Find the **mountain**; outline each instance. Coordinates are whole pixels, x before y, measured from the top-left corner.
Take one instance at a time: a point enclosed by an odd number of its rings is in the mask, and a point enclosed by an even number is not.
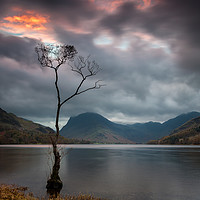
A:
[[[159,140],[153,142],[153,141],[150,143],[163,144],[200,144],[200,117],[199,117],[192,119],[185,123],[181,126],[177,128],[168,136],[166,136],[162,138]]]
[[[46,127],[37,123],[35,123],[31,121],[18,117],[15,115],[11,113],[7,113],[7,112],[0,108],[0,130],[3,131],[13,129],[17,129],[23,131],[28,131],[33,134],[36,133],[47,133],[45,134],[52,132],[50,133],[54,132],[54,130],[48,127]]]
[[[175,129],[182,125],[186,122],[194,118],[196,118],[200,116],[200,113],[198,112],[189,112],[191,113],[182,114],[178,116],[163,123],[163,126],[166,132],[170,132]]]
[[[198,119],[200,117],[200,113],[196,112],[191,112],[189,113],[180,115],[163,123],[156,122],[138,123],[130,125],[125,125],[119,124],[112,122],[100,115],[95,113],[84,113],[79,115],[75,117],[71,117],[65,126],[61,130],[60,134],[62,135],[60,138],[60,143],[88,143],[92,142],[105,143],[145,143],[151,140],[157,140],[171,133],[171,135],[165,138],[161,143],[166,143],[175,140],[176,144],[178,139],[169,139],[172,138],[178,138],[179,143],[183,142],[187,143],[185,138],[191,138],[186,140],[193,143],[197,143],[198,137],[198,125],[194,125],[195,123],[197,124],[198,120],[193,122],[188,120]],[[54,133],[54,130],[50,128],[19,117],[11,113],[7,113],[7,112],[0,108],[0,144],[36,144],[40,143],[44,144],[51,143],[49,135],[50,133]],[[191,128],[188,124],[192,124]],[[181,135],[184,135],[182,140]],[[186,133],[190,134],[188,137]],[[175,133],[176,137],[173,137]]]
[[[168,120],[163,123],[151,122],[149,122],[141,124],[134,124],[130,126],[135,129],[134,139],[136,138],[137,140],[135,141],[145,143],[149,141],[150,140],[156,140],[168,135],[175,129],[182,125],[186,122],[192,119],[200,116],[200,113],[198,112],[191,112],[187,113],[179,115],[176,117]]]
[[[112,122],[100,115],[95,113],[84,113],[75,117],[71,117],[66,125],[61,129],[60,134],[65,137],[70,138],[74,138],[87,140],[96,142],[105,143],[133,143],[133,141],[129,140],[126,138],[121,136],[121,134],[127,131],[126,129],[130,130],[129,129],[129,128],[123,125],[116,124]]]
[[[27,143],[25,144],[32,143],[49,143],[49,138],[48,134],[54,132],[54,130],[50,128],[19,117],[11,113],[7,113],[7,112],[0,108],[0,144],[18,144]]]
[[[0,144],[39,144],[37,143],[46,144],[51,144],[50,138],[50,134],[54,134],[54,130],[50,128],[19,117],[11,113],[7,113],[7,112],[0,108]],[[69,139],[62,137],[59,138],[59,143],[90,143],[87,141],[80,141],[76,139]]]
[[[200,113],[196,112],[191,112],[189,113],[180,115],[163,123],[156,122],[138,123],[130,125],[123,125],[112,122],[100,115],[95,113],[84,113],[79,115],[75,117],[71,117],[65,126],[61,130],[61,135],[70,138],[85,139],[91,141],[102,143],[145,143],[151,140],[155,140],[163,137],[164,136],[168,135],[175,129],[186,122],[196,117],[200,116]]]

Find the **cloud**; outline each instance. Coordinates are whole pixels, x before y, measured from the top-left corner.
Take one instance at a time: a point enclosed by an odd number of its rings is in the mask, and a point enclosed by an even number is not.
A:
[[[5,32],[0,34],[0,104],[4,109],[30,119],[47,124],[54,121],[56,105],[56,92],[54,86],[54,72],[50,69],[42,69],[39,65],[34,49],[40,38],[46,39],[75,46],[80,55],[86,56],[90,55],[99,64],[102,70],[95,78],[88,82],[87,86],[93,84],[95,80],[102,79],[107,86],[99,90],[91,91],[68,102],[63,108],[61,114],[62,123],[65,123],[68,117],[89,111],[96,112],[119,122],[132,123],[136,121],[146,121],[151,120],[162,121],[181,113],[200,109],[199,104],[200,93],[199,86],[199,66],[200,60],[199,51],[199,20],[198,1],[188,2],[177,0],[147,1],[107,1],[106,5],[99,1],[70,0],[66,1],[44,0],[26,1],[19,0],[15,1],[2,1],[2,7],[8,9],[0,14],[1,23],[9,22],[9,26],[16,25],[24,28],[21,35]],[[63,66],[59,72],[59,85],[61,89],[62,99],[72,94],[80,80],[79,76],[71,72],[69,67]],[[32,24],[31,17],[37,21],[45,18],[48,22]],[[46,29],[36,30],[41,27]]]
[[[34,48],[36,45],[38,41],[28,38],[21,38],[14,36],[10,36],[3,34],[0,33],[0,44],[1,42],[0,51],[0,57],[5,57],[10,58],[28,65],[27,66],[32,63],[32,64],[36,61],[35,57]]]
[[[154,35],[158,36],[162,38],[172,36],[182,35],[189,39],[194,41],[199,40],[198,36],[199,30],[199,25],[198,20],[200,15],[198,9],[199,5],[199,1],[196,0],[192,2],[184,2],[180,0],[163,0],[159,1],[144,11],[137,9],[137,4],[134,2],[127,2],[123,4],[118,8],[117,12],[105,15],[101,21],[101,25],[105,27],[109,30],[113,31],[113,33],[119,33],[120,28],[122,32],[127,31],[126,26],[133,30],[136,29],[142,29]]]
[[[114,34],[119,35],[124,35],[127,31],[132,32],[137,31],[152,35],[158,39],[165,41],[168,43],[170,51],[175,54],[178,66],[182,67],[191,71],[194,69],[194,71],[199,71],[198,64],[200,62],[199,57],[199,46],[200,38],[199,40],[200,28],[199,22],[200,14],[198,8],[200,3],[196,0],[192,2],[185,2],[178,0],[171,1],[166,0],[162,0],[145,10],[138,10],[136,4],[132,2],[125,3],[118,8],[117,12],[106,15],[100,22],[101,26],[102,26]]]
[[[90,19],[96,16],[97,12],[93,4],[88,1],[80,0],[67,0],[69,1],[61,0],[40,0],[30,1],[16,0],[16,4],[20,5],[21,7],[30,10],[36,10],[41,13],[45,14],[49,14],[51,16],[51,20],[55,23],[56,22],[62,22],[66,21],[66,20],[72,24],[76,25],[80,24],[82,20],[86,19]],[[15,5],[14,2],[13,5]]]
[[[0,23],[0,30],[4,32],[8,32],[13,34],[14,35],[24,37],[36,38],[45,37],[45,41],[49,40],[50,42],[52,41],[56,41],[47,35],[47,27],[46,25],[48,21],[48,16],[41,15],[33,11],[27,10],[25,10],[25,11],[20,8],[14,8],[12,9],[18,12],[10,16],[4,17],[3,18]]]
[[[20,28],[20,25],[25,26],[26,28],[39,31],[40,30],[46,30],[45,26],[43,24],[47,23],[47,19],[45,17],[37,15],[34,16],[34,13],[29,14],[28,12],[28,15],[16,16],[5,17],[4,20],[8,22],[7,24],[5,23],[1,25],[5,26],[8,25],[9,28],[9,25],[13,25],[13,27]],[[12,26],[11,27],[12,29]]]
[[[133,26],[137,26],[137,23],[139,15],[138,13],[140,12],[137,8],[136,3],[132,2],[126,2],[119,7],[115,13],[113,13],[106,15],[105,16],[100,22],[100,25],[111,31],[113,33],[119,35],[117,34],[122,34],[126,32],[128,27],[129,30],[129,24],[131,25],[130,27],[133,28]]]
[[[1,6],[7,8],[5,12],[1,16],[0,24],[1,26],[0,30],[6,32],[13,34],[20,37],[28,37],[42,40],[46,42],[54,43],[57,42],[54,37],[56,27],[60,26],[72,32],[84,33],[88,33],[90,24],[95,19],[99,12],[94,5],[90,1],[78,0],[67,0],[69,1],[61,0],[58,1],[54,0],[46,0],[26,1],[19,0],[15,1],[3,1]]]

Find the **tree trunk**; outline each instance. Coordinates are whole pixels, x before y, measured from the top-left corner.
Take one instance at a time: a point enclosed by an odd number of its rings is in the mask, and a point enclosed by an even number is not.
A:
[[[58,100],[57,104],[56,121],[55,125],[56,129],[56,133],[55,138],[51,138],[51,140],[53,148],[54,159],[54,163],[51,176],[49,180],[48,179],[46,187],[47,189],[47,194],[48,192],[51,196],[55,196],[55,197],[59,194],[61,190],[63,185],[61,180],[59,176],[59,171],[60,167],[61,157],[60,153],[57,147],[59,135],[59,118],[61,105],[60,94],[58,86],[58,72],[56,68],[55,69],[55,74],[56,76],[55,85],[57,93],[57,100]]]
[[[60,153],[57,148],[57,144],[55,143],[53,144],[52,142],[53,146],[54,162],[54,163],[51,176],[50,178],[47,182],[46,189],[47,187],[47,193],[48,193],[52,196],[58,197],[57,196],[60,192],[62,188],[63,185],[61,180],[59,176],[59,172],[61,159]]]

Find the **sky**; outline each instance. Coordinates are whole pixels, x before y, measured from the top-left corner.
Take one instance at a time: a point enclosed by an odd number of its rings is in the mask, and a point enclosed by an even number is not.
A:
[[[185,1],[179,0],[31,0],[27,1],[21,0],[0,0],[0,107],[5,110],[27,119],[49,126],[54,127],[56,104],[56,92],[54,84],[55,77],[52,69],[40,67],[34,48],[41,42],[48,44],[65,44],[74,45],[78,52],[78,55],[87,56],[96,61],[102,69],[95,78],[86,82],[86,87],[90,87],[97,80],[102,80],[106,86],[97,90],[93,90],[78,96],[65,104],[61,111],[60,126],[64,125],[70,117],[86,112],[95,112],[100,114],[114,122],[132,124],[137,122],[156,121],[164,121],[183,113],[200,110],[200,14],[199,10],[200,4],[198,0]],[[74,92],[81,77],[71,71],[69,65],[63,65],[59,71],[59,83],[62,100]]]

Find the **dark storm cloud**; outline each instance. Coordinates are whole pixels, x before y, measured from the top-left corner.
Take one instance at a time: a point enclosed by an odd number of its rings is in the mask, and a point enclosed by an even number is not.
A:
[[[86,56],[91,54],[91,58],[96,60],[102,69],[95,79],[102,79],[106,86],[98,90],[89,92],[77,97],[65,105],[62,110],[61,119],[89,111],[96,112],[111,118],[118,118],[118,120],[131,122],[133,115],[136,120],[165,120],[180,113],[198,109],[200,95],[199,90],[199,80],[198,73],[186,73],[181,70],[183,68],[195,72],[199,70],[199,25],[198,20],[200,15],[197,11],[198,1],[194,1],[162,0],[157,4],[144,10],[139,10],[134,3],[123,3],[116,12],[108,13],[102,11],[102,16],[90,1],[70,0],[37,0],[33,1],[13,0],[1,1],[3,8],[17,6],[26,10],[31,10],[50,16],[50,23],[54,30],[53,34],[58,42],[74,45],[80,54]],[[6,36],[0,33],[0,105],[7,110],[36,121],[54,120],[56,101],[56,95],[54,85],[54,73],[49,69],[41,69],[37,61],[34,48],[38,41],[33,39],[14,36]],[[73,93],[73,90],[80,79],[71,72],[69,68],[64,68],[60,73],[59,85],[61,89],[62,98]],[[166,47],[158,46],[152,46],[153,41],[146,41],[128,33],[138,32],[153,35],[152,40],[159,39],[167,43]],[[108,30],[112,33],[108,36],[115,38],[112,45],[99,45],[94,42],[96,38]],[[65,25],[72,24],[78,28],[82,25],[87,27],[87,20],[97,20],[92,23],[87,34],[68,31]],[[124,51],[120,50],[115,43],[121,43],[124,35],[128,36],[129,47]],[[93,85],[93,80],[89,83]]]
[[[188,72],[200,73],[200,46],[194,45],[191,44],[186,41],[181,40],[177,40],[179,41],[176,41],[176,52],[178,53],[174,54],[177,56],[175,58],[180,67],[184,69]]]
[[[137,21],[140,20],[140,13],[136,7],[136,4],[132,2],[128,2],[123,4],[122,5],[122,6],[118,8],[118,9],[114,14],[110,14],[104,17],[101,21],[101,26],[102,26],[110,30],[115,34],[122,34],[126,31],[126,27],[129,26],[133,27],[137,26]]]
[[[126,3],[119,7],[116,13],[105,16],[100,22],[102,26],[110,31],[115,34],[121,34],[126,33],[128,27],[131,31],[140,31],[148,33],[167,41],[170,46],[171,51],[175,54],[177,63],[180,67],[184,68],[190,71],[200,71],[199,65],[200,61],[200,36],[200,22],[199,24],[200,14],[199,10],[200,6],[200,2],[197,0],[192,1],[172,0],[162,0],[155,5],[151,7],[146,10],[138,10],[134,3]]]
[[[23,63],[27,64],[32,64],[37,61],[36,60],[35,58],[36,58],[35,54],[34,49],[38,42],[38,41],[33,39],[27,38],[21,38],[14,36],[10,36],[3,34],[0,33],[0,57],[5,57],[10,58]]]
[[[56,32],[56,37],[61,43],[74,45],[77,50],[81,52],[85,52],[86,54],[86,55],[91,53],[89,52],[92,52],[96,50],[96,48],[93,43],[94,34],[77,34],[72,32],[68,32],[68,31],[63,29],[63,28],[59,26],[55,26]]]
[[[0,17],[2,17],[8,12],[6,11],[10,9],[10,5],[8,1],[9,0],[1,0],[0,3]]]
[[[53,115],[55,109],[54,104],[55,99],[54,97],[53,78],[51,76],[47,77],[38,66],[37,73],[36,74],[36,69],[30,70],[25,70],[21,68],[21,64],[14,61],[5,59],[1,59],[0,70],[1,71],[0,76],[0,104],[4,109],[12,112],[18,115],[23,116],[45,117],[48,115]]]
[[[48,72],[40,67],[34,48],[38,42],[38,40],[27,38],[22,38],[14,36],[10,36],[6,35],[0,33],[0,74],[0,104],[2,107],[4,109],[14,113],[20,116],[28,117],[32,116],[37,117],[45,117],[49,115],[53,115],[55,107],[53,102],[55,101],[54,94],[54,89],[53,84],[54,78],[51,73],[47,74]]]
[[[63,43],[66,43],[66,38],[78,48],[80,54],[85,53],[83,54],[91,53],[91,55],[97,58],[96,60],[103,69],[99,76],[106,83],[106,87],[95,93],[95,95],[89,94],[89,98],[80,97],[82,103],[77,106],[75,102],[70,103],[70,107],[73,111],[72,114],[77,114],[81,111],[90,111],[111,113],[123,112],[130,116],[137,115],[150,115],[162,109],[166,112],[167,108],[169,111],[169,105],[159,107],[157,102],[150,101],[148,96],[152,96],[151,92],[152,82],[162,83],[166,84],[170,81],[173,81],[173,76],[175,74],[168,61],[167,53],[163,49],[150,48],[138,40],[134,42],[134,47],[127,52],[123,53],[116,49],[111,49],[108,51],[110,47],[101,48],[96,46],[91,42],[94,38],[94,34],[87,35],[80,38],[78,34],[72,34],[60,29],[58,36]],[[166,98],[168,94],[161,90],[160,95],[164,95],[162,100]],[[160,98],[158,93],[157,96],[151,98]],[[151,103],[156,104],[152,107]],[[79,105],[84,105],[83,107]]]
[[[101,21],[101,25],[109,29],[114,33],[125,32],[127,27],[134,29],[143,29],[150,33],[151,33],[160,37],[166,37],[179,35],[179,36],[183,35],[187,39],[191,40],[195,44],[199,43],[200,23],[199,25],[200,13],[199,11],[200,3],[198,0],[191,1],[173,0],[163,0],[158,2],[158,3],[151,7],[146,10],[137,10],[135,3],[131,2],[126,3],[122,4],[114,14],[110,14],[104,17]]]
[[[144,21],[144,25],[147,30],[160,36],[161,37],[171,35],[173,36],[176,35],[184,39],[188,40],[193,44],[200,44],[199,33],[200,35],[200,23],[199,25],[200,14],[199,10],[200,6],[200,2],[197,0],[190,1],[172,0],[166,0],[162,1],[154,7],[147,12],[148,18],[146,16],[146,24]]]
[[[150,17],[146,21],[144,24],[145,29],[149,32],[154,34],[159,37],[164,38],[169,41],[170,46],[171,44],[171,49],[175,55],[175,58],[177,62],[178,66],[189,71],[200,72],[200,66],[199,68],[200,60],[200,26],[199,20],[200,18],[200,14],[199,10],[200,6],[200,2],[196,0],[190,1],[170,0],[172,1],[164,1],[154,7],[147,13]]]

